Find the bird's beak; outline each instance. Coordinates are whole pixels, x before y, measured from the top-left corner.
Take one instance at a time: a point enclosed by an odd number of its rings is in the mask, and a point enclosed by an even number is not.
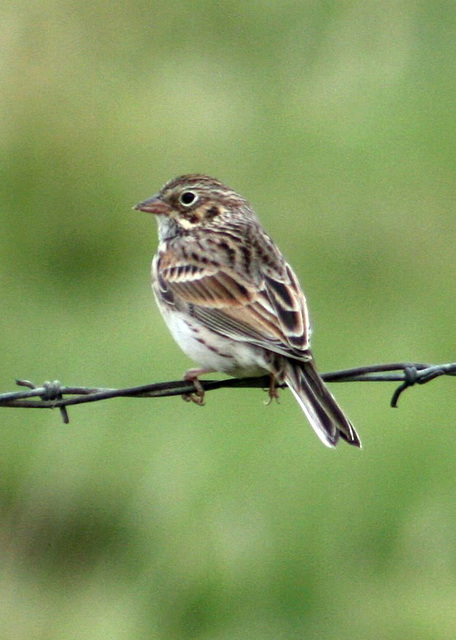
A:
[[[169,205],[164,202],[159,196],[153,196],[147,200],[140,203],[133,207],[133,209],[141,211],[158,215],[164,215],[169,214],[170,210]]]

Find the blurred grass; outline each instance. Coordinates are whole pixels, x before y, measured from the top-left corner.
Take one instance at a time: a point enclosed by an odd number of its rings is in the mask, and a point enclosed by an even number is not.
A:
[[[455,9],[451,2],[297,3],[242,2],[208,3],[37,3],[25,1],[1,7],[1,207],[0,261],[2,390],[12,390],[14,378],[60,379],[67,384],[122,386],[178,378],[189,364],[167,334],[149,292],[149,263],[157,241],[152,220],[130,209],[178,173],[201,170],[224,180],[249,198],[303,281],[313,316],[315,351],[321,370],[397,360],[454,361],[455,97]],[[211,393],[206,408],[189,407],[178,399],[114,401],[72,408],[70,426],[62,427],[57,413],[2,410],[0,634],[4,639],[139,638],[219,640],[284,638],[453,640],[456,634],[454,606],[456,592],[454,382],[441,380],[405,393],[397,411],[389,409],[389,385],[339,385],[334,390],[361,433],[365,450],[326,450],[312,434],[292,399],[283,392],[281,404],[265,407],[259,390]]]

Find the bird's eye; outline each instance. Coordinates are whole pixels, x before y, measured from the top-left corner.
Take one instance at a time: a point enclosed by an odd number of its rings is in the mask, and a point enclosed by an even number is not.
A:
[[[191,191],[185,191],[180,194],[179,199],[180,203],[184,206],[186,207],[190,206],[195,203],[196,199],[197,201],[197,196],[195,192]]]

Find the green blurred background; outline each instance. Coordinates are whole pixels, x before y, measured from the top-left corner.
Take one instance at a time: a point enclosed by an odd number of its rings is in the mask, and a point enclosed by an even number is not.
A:
[[[314,2],[251,0],[224,2],[34,2],[4,3],[1,10],[1,221],[1,391],[12,391],[15,377],[92,386],[130,386],[180,378],[190,363],[172,342],[152,301],[148,267],[156,245],[155,222],[130,207],[156,192],[165,181],[183,172],[207,172],[233,186],[254,203],[265,225],[294,266],[306,290],[314,325],[314,350],[322,372],[381,361],[455,361],[456,8],[454,2]],[[99,402],[70,409],[70,426],[62,426],[58,412],[1,409],[0,637],[4,640],[130,639],[191,640],[366,639],[453,640],[456,636],[456,558],[455,381],[442,379],[405,393],[397,410],[388,408],[393,385],[344,384],[331,386],[359,431],[365,449],[323,448],[287,391],[278,404],[266,408],[261,390],[218,391],[208,395],[206,408],[186,405],[179,398]]]

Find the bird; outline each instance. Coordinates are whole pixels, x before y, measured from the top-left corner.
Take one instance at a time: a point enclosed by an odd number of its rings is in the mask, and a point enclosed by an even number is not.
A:
[[[199,367],[187,370],[184,379],[193,383],[196,392],[184,398],[203,405],[205,391],[198,377],[211,372],[221,372],[238,378],[270,375],[269,399],[278,398],[277,386],[286,383],[320,440],[329,447],[335,447],[340,438],[357,447],[362,445],[355,429],[340,407],[317,371],[310,345],[310,326],[306,299],[297,277],[273,240],[265,231],[251,204],[242,196],[215,178],[197,173],[180,176],[167,182],[156,195],[137,204],[133,209],[153,214],[158,222],[158,247],[152,262],[152,287],[158,307],[176,343]]]

